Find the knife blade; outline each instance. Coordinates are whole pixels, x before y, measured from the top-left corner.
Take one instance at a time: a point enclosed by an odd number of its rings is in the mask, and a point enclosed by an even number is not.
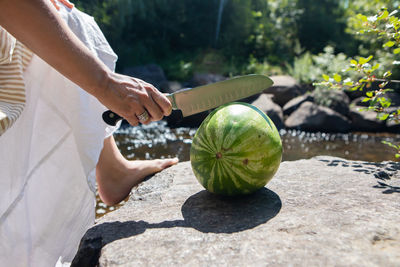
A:
[[[184,117],[208,110],[230,102],[242,99],[258,93],[272,86],[273,82],[270,78],[264,75],[250,74],[251,75],[240,76],[222,81],[197,87],[184,89],[178,91],[171,94],[166,95],[170,101],[174,110],[180,109]],[[103,120],[108,124],[114,126],[122,117],[109,110],[103,113]]]

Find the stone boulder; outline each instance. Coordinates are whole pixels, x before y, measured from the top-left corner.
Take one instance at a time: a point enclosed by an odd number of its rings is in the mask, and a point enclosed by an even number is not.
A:
[[[219,197],[204,190],[194,177],[189,161],[181,163],[157,174],[132,191],[130,198],[123,207],[102,217],[83,237],[79,249],[71,266],[287,266],[398,266],[400,258],[400,164],[392,162],[377,163],[353,161],[330,157],[317,157],[309,160],[283,162],[274,178],[265,187],[251,195],[233,198]]]
[[[297,82],[293,77],[289,76],[271,76],[270,78],[273,80],[274,84],[269,88],[264,91],[264,93],[271,94],[273,95],[273,101],[281,106],[283,106],[292,99],[296,97],[305,93],[305,91]]]
[[[361,97],[365,97],[366,96],[366,92],[372,90],[371,88],[367,88],[366,90],[365,86],[362,90],[354,90],[356,91],[346,90],[344,91],[349,97],[352,102],[354,100]]]
[[[366,107],[370,106],[369,105],[369,102],[366,102],[362,101],[366,98],[365,96],[361,96],[361,97],[356,98],[353,100],[351,102],[350,106]]]
[[[356,106],[352,106],[349,115],[351,119],[351,127],[353,131],[379,132],[385,130],[385,121],[382,121],[377,118],[377,113],[373,111],[362,111],[361,109],[366,108],[364,107]]]
[[[227,78],[223,76],[218,74],[206,73],[194,73],[193,77],[191,79],[188,83],[188,86],[191,87],[195,87],[208,84],[217,82],[222,81],[226,79]]]
[[[316,90],[310,94],[314,97],[314,102],[318,104],[318,103],[331,109],[335,111],[344,116],[348,116],[350,110],[349,107],[350,103],[350,99],[346,94],[346,93],[341,90],[331,90],[327,89],[328,90]]]
[[[387,120],[386,123],[386,128],[388,132],[396,133],[400,133],[400,122],[396,122],[395,120]],[[397,110],[400,110],[400,106],[394,106],[387,109],[387,112],[391,113],[395,113],[399,111]]]
[[[286,116],[290,115],[292,113],[300,107],[301,105],[302,104],[307,101],[312,102],[314,101],[314,97],[309,94],[305,94],[294,98],[287,103],[283,106],[283,114]]]
[[[397,92],[391,91],[393,92],[388,92],[383,96],[386,98],[392,99],[391,100],[391,105],[394,106],[400,107],[400,93],[398,92]]]
[[[267,94],[261,94],[255,101],[251,103],[251,104],[255,106],[267,114],[274,123],[278,130],[284,128],[283,118],[283,114],[282,109],[279,105],[275,104],[272,100],[272,96]]]
[[[400,123],[396,122],[392,120],[391,121],[387,121],[386,126],[388,132],[395,133],[400,133]]]
[[[382,96],[391,100],[391,106],[396,107],[400,107],[400,94],[396,92],[388,92]],[[351,105],[368,107],[369,106],[369,102],[363,102],[363,99],[367,97],[364,95],[365,96],[358,97],[351,101]]]
[[[173,93],[181,89],[183,89],[183,84],[177,81],[166,81],[161,84],[159,90],[164,93]]]
[[[168,83],[167,79],[163,70],[161,67],[155,64],[149,64],[147,65],[141,66],[129,67],[123,70],[123,74],[133,77],[141,79],[153,85],[158,89],[167,87]]]
[[[326,107],[318,106],[318,105],[308,101],[306,101],[295,111],[286,119],[285,124],[287,128],[313,132],[338,132],[342,133],[350,131],[350,122],[347,118],[340,114]]]

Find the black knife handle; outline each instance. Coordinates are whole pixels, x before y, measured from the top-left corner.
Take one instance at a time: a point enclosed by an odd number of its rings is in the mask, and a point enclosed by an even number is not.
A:
[[[115,126],[119,120],[123,119],[122,117],[110,110],[106,110],[102,115],[102,119],[103,117],[104,122],[111,126]]]

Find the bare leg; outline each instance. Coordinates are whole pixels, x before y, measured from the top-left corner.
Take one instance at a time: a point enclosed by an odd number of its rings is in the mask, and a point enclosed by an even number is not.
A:
[[[179,159],[168,159],[146,160],[131,161],[127,160],[123,157],[115,143],[114,139],[112,136],[104,140],[104,146],[96,167],[96,178],[98,186],[99,195],[103,202],[108,205],[114,205],[125,199],[129,194],[132,188],[141,182],[147,176],[160,171],[177,163]]]

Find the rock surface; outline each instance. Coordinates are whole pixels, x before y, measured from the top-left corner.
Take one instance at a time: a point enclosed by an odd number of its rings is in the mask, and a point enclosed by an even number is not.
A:
[[[377,118],[377,113],[373,111],[360,111],[362,110],[359,110],[365,108],[361,106],[356,106],[352,107],[350,112],[350,116],[352,123],[352,130],[355,131],[365,131],[370,132],[383,131],[385,126],[385,121],[382,121]]]
[[[226,79],[227,78],[223,76],[218,74],[206,73],[194,73],[193,77],[192,78],[189,82],[190,87],[195,87],[208,84],[217,82],[222,81]]]
[[[349,112],[350,99],[346,94],[346,93],[340,90],[331,90],[327,89],[320,91],[318,90],[311,93],[313,97],[315,103],[325,106],[331,109],[344,116],[347,116]]]
[[[72,266],[167,266],[400,266],[400,164],[392,162],[374,163],[351,161],[330,157],[317,157],[313,159],[282,163],[276,175],[268,185],[253,195],[236,198],[224,198],[210,194],[201,187],[193,175],[189,162],[181,163],[157,174],[134,190],[128,202],[122,208],[103,217],[84,236]]]
[[[345,133],[350,130],[350,122],[347,118],[331,109],[326,107],[320,106],[312,102],[306,101],[301,104],[300,107],[296,110],[286,119],[285,124],[287,128],[295,129],[299,130],[315,132],[319,131],[322,132],[338,132]]]
[[[283,114],[288,116],[289,115],[299,108],[303,103],[307,101],[312,102],[314,101],[313,97],[309,94],[305,94],[294,98],[287,103],[283,106]]]
[[[281,106],[283,106],[292,99],[296,97],[305,93],[304,89],[301,87],[293,77],[284,75],[282,76],[271,76],[270,78],[273,80],[274,84],[269,88],[264,91],[265,93],[272,94],[273,96],[273,101]]]
[[[273,102],[271,98],[272,98],[272,96],[267,94],[260,94],[258,98],[252,102],[250,103],[255,106],[267,114],[267,115],[274,123],[278,130],[284,128],[285,126],[283,120],[283,112],[281,107]]]

